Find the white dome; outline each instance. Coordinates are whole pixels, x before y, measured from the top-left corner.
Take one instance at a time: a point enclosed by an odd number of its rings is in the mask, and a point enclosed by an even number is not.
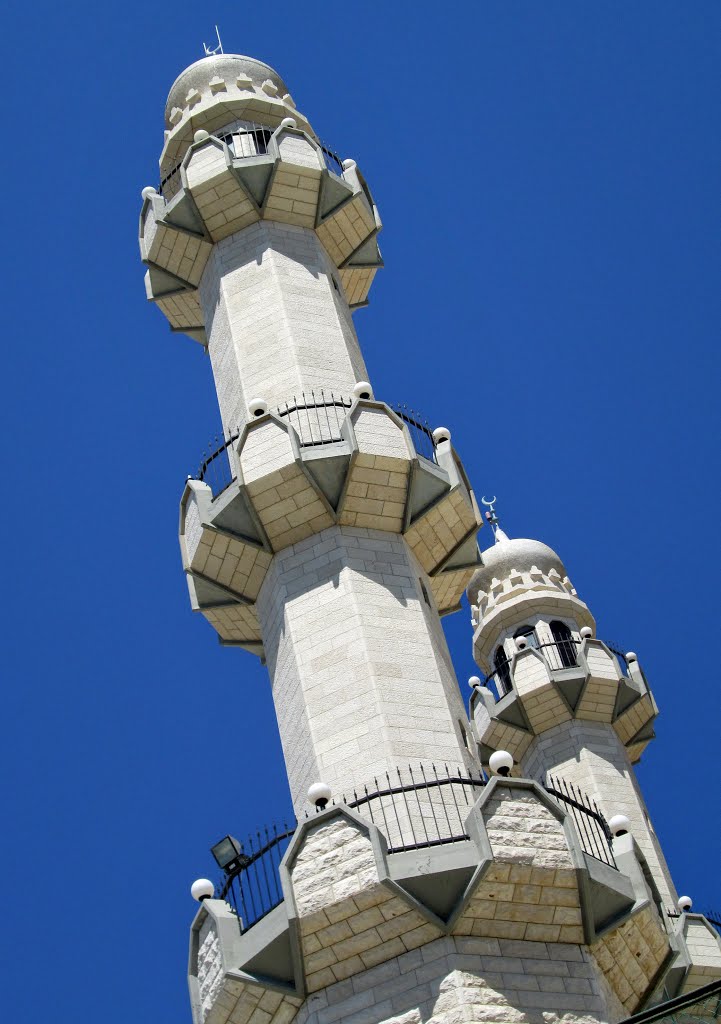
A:
[[[471,603],[475,603],[478,591],[488,592],[493,578],[504,580],[515,570],[522,573],[530,571],[534,566],[546,574],[553,568],[564,578],[568,575],[560,558],[551,548],[539,541],[528,539],[503,539],[481,553],[482,566],[476,570],[468,586],[466,593]]]

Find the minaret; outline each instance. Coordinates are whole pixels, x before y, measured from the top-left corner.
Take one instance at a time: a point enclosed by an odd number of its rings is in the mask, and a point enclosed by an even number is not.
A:
[[[195,339],[211,359],[225,440],[184,488],[180,506],[180,547],[193,609],[201,612],[224,643],[259,655],[268,667],[297,824],[245,844],[228,835],[212,848],[225,877],[219,890],[202,878],[191,890],[201,904],[190,931],[189,983],[194,1024],[375,1024],[540,1021],[618,1021],[660,994],[674,995],[706,975],[721,976],[721,950],[704,918],[685,912],[673,924],[664,911],[673,889],[630,768],[648,739],[655,706],[635,659],[623,662],[593,636],[593,621],[553,551],[532,542],[499,542],[480,558],[475,537],[481,522],[470,485],[446,427],[430,430],[419,417],[389,403],[369,382],[351,315],[364,304],[381,258],[376,239],[382,225],[370,189],[354,160],[339,160],[319,139],[273,68],[249,57],[219,53],[190,65],[173,84],[167,103],[160,190],[144,188],[139,235],[148,295],[176,331]],[[439,620],[456,609],[467,586],[477,608],[476,653],[485,671],[498,659],[501,700],[479,685],[472,699],[474,739]],[[541,643],[553,643],[560,665],[550,664]],[[492,779],[481,772],[480,760],[490,760]]]
[[[659,710],[634,652],[622,653],[596,637],[596,623],[586,604],[578,596],[558,555],[543,543],[525,539],[510,539],[497,527],[494,546],[483,552],[483,566],[476,571],[467,590],[475,621],[473,644],[475,660],[487,675],[485,685],[475,686],[470,705],[475,731],[484,763],[499,746],[509,750],[518,764],[517,774],[546,783],[549,778],[569,783],[591,797],[608,819],[621,814],[630,820],[630,829],[644,854],[666,906],[675,906],[677,897],[660,845],[653,829],[633,769],[654,734],[652,725]]]
[[[175,329],[200,341],[210,356],[227,443],[206,468],[210,481],[221,459],[228,475],[214,489],[205,481],[189,480],[181,501],[180,542],[193,607],[203,612],[223,642],[247,648],[267,661],[294,806],[301,813],[310,783],[320,779],[338,793],[349,792],[393,766],[433,762],[469,768],[475,764],[464,707],[438,616],[456,608],[477,561],[478,509],[447,430],[431,431],[374,396],[353,324],[352,311],[365,303],[380,258],[376,237],[382,225],[369,188],[353,159],[341,162],[322,146],[274,69],[244,56],[221,54],[194,63],[173,83],[166,107],[166,138],[160,162],[162,194],[146,189],[139,232],[148,292]]]

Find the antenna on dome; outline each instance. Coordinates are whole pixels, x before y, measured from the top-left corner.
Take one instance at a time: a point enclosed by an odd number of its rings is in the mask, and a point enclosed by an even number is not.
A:
[[[218,43],[216,47],[212,49],[204,42],[203,44],[205,56],[210,56],[224,53],[224,52],[217,24],[215,26],[216,35]]]

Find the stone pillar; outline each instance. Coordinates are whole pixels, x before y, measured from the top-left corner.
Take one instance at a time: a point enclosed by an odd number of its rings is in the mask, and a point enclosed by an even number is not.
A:
[[[261,220],[215,244],[200,283],[199,291],[217,394],[226,433],[235,432],[248,420],[248,402],[263,398],[274,411],[302,400],[303,392],[310,403],[312,391],[348,398],[356,382],[368,379],[352,320],[350,310],[339,283],[339,278],[315,232],[299,226]]]
[[[378,530],[334,526],[277,554],[260,591],[257,606],[292,796],[298,814],[303,809],[309,784],[320,779],[331,786],[335,795],[351,799],[353,789],[383,778],[386,771],[412,764],[471,767],[475,762],[468,748],[467,717],[436,608],[429,597],[430,584],[401,537]]]

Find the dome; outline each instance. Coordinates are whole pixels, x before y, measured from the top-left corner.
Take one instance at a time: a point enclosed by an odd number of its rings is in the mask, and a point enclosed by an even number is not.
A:
[[[264,81],[271,79],[277,87],[280,97],[288,92],[287,87],[275,70],[263,62],[247,56],[232,54],[218,54],[198,60],[183,71],[171,87],[166,104],[165,113],[166,126],[170,127],[169,116],[174,107],[185,108],[187,93],[193,88],[202,93],[207,90],[211,79],[216,76],[230,83],[234,83],[237,77],[242,74],[249,76],[254,85],[260,87]]]
[[[529,539],[511,539],[503,538],[481,553],[482,566],[476,570],[468,585],[466,593],[471,603],[476,604],[478,590],[488,591],[494,578],[502,580],[508,577],[513,570],[523,573],[531,570],[534,565],[546,575],[553,568],[564,578],[568,575],[560,557],[548,546],[538,541]]]

